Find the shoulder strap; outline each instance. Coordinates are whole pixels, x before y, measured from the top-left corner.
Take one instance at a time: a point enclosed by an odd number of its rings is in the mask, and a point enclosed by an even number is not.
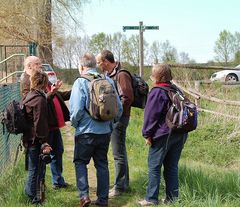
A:
[[[80,78],[83,78],[89,81],[92,81],[93,80],[101,77],[102,79],[102,76],[106,77],[104,75],[100,74],[97,75],[89,73],[90,74],[86,74],[80,75]]]
[[[127,70],[123,69],[121,69],[117,71],[117,75],[122,72],[123,72],[127,73],[132,79],[132,74]]]

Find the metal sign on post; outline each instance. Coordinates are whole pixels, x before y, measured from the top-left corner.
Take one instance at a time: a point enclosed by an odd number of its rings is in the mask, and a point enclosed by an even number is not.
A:
[[[139,30],[139,43],[140,57],[140,61],[139,66],[140,64],[140,70],[139,74],[142,78],[144,75],[143,67],[144,65],[144,61],[143,44],[143,32],[146,30],[159,30],[159,26],[144,26],[142,21],[140,21],[139,24],[139,26],[123,26],[123,31],[125,32],[127,30]]]

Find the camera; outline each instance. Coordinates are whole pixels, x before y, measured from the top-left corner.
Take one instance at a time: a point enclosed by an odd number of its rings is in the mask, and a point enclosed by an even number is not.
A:
[[[40,154],[40,159],[47,164],[51,163],[52,160],[50,154],[42,154],[44,153]]]

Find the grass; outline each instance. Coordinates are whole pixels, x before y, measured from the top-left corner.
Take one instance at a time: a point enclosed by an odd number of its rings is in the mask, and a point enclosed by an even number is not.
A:
[[[176,203],[170,206],[183,207],[240,207],[240,156],[239,152],[240,140],[240,134],[239,125],[237,121],[211,115],[204,113],[200,113],[198,129],[190,133],[181,157],[179,168],[180,194],[180,198]],[[127,147],[130,172],[130,189],[120,197],[115,199],[110,200],[110,207],[132,207],[137,206],[137,201],[144,198],[146,190],[148,179],[147,159],[148,149],[141,135],[143,111],[139,109],[133,109],[131,118],[127,133]],[[79,199],[75,181],[75,173],[74,166],[72,162],[74,141],[73,137],[74,131],[69,125],[62,130],[65,148],[64,159],[64,176],[71,185],[70,188],[56,191],[51,188],[51,176],[48,168],[46,179],[47,187],[47,199],[43,206],[50,207],[75,207],[79,206]],[[32,206],[27,200],[23,191],[25,179],[27,174],[24,170],[24,160],[22,155],[18,165],[0,178],[0,202],[2,207],[17,207]],[[95,170],[92,163],[89,166],[89,182],[92,199],[96,198],[95,194],[96,188]],[[112,186],[114,177],[114,164],[110,148],[109,155],[110,181]],[[226,97],[230,98],[233,91],[234,97],[240,96],[238,90],[232,90],[224,89],[226,93]],[[218,108],[220,111],[224,111],[225,107],[218,106],[211,103],[203,102],[203,104],[211,105],[214,109]],[[159,198],[164,198],[164,183],[162,179]],[[239,110],[230,107],[232,113],[239,115]]]

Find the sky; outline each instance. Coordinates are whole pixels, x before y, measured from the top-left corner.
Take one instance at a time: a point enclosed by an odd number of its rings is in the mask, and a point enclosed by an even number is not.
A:
[[[90,36],[97,33],[102,32],[108,34],[112,34],[118,32],[123,32],[122,27],[125,26],[139,26],[139,22],[142,21],[144,26],[159,26],[159,30],[145,30],[144,37],[149,44],[156,40],[161,43],[169,40],[170,44],[177,49],[178,53],[183,52],[188,53],[190,58],[195,60],[198,63],[203,63],[215,59],[214,46],[216,41],[219,37],[220,31],[227,30],[233,34],[236,32],[240,32],[240,0],[91,0],[93,1],[83,7],[82,16],[81,16],[85,33]],[[124,33],[129,37],[133,34],[139,34],[139,30],[128,30]]]

